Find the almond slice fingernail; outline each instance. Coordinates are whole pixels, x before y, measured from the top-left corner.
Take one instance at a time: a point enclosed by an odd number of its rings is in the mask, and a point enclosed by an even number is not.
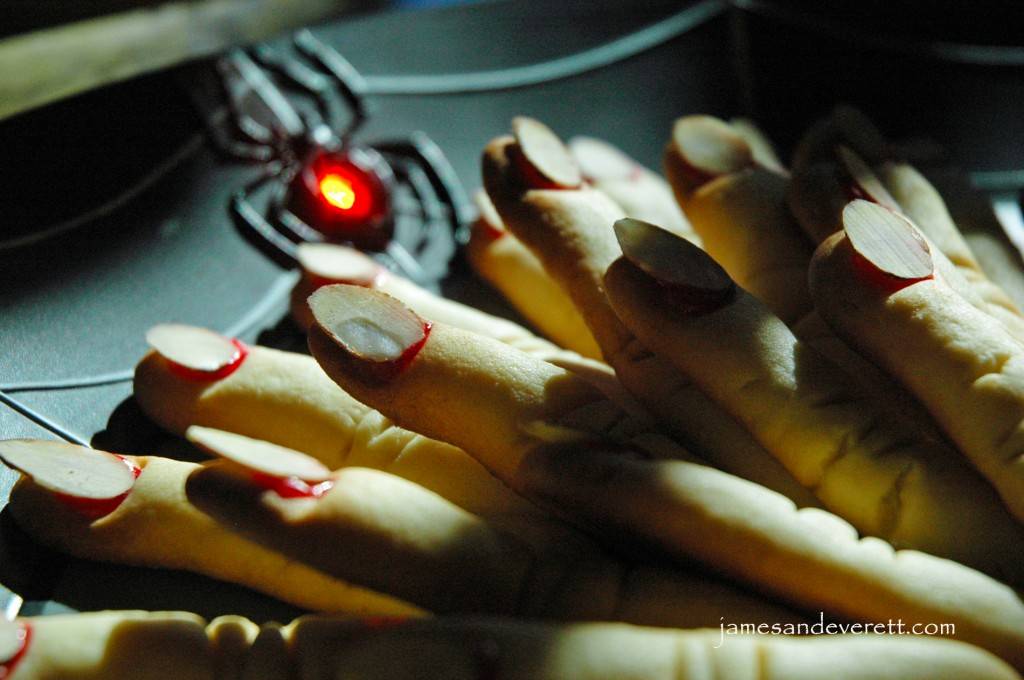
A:
[[[749,145],[730,125],[712,116],[696,115],[680,118],[674,123],[672,137],[673,147],[688,173],[697,185],[705,183],[717,177],[739,171],[754,164],[753,154]]]
[[[582,175],[569,151],[558,136],[548,127],[535,119],[523,116],[518,116],[512,120],[512,130],[522,158],[521,168],[528,185],[535,188],[568,189],[578,188],[582,183]]]
[[[93,518],[109,514],[126,498],[141,471],[139,467],[116,455],[81,446],[56,441],[16,439],[0,442],[0,458],[9,466],[30,478],[40,487],[49,491],[78,512]]]
[[[221,430],[199,426],[190,426],[185,433],[186,439],[209,453],[233,462],[249,471],[254,482],[287,498],[302,497],[319,497],[334,485],[330,480],[331,471],[319,461],[301,452],[268,442]]]
[[[309,306],[318,325],[344,353],[346,357],[355,360],[362,378],[374,380],[389,380],[403,370],[413,359],[426,342],[432,326],[396,299],[379,291],[346,285],[333,285],[318,289],[309,299]]]
[[[581,136],[570,140],[568,148],[585,178],[592,181],[623,179],[636,179],[641,173],[641,168],[634,160],[615,147],[601,140],[589,137]]]
[[[867,273],[876,275],[872,280],[886,288],[899,289],[918,281],[932,278],[934,266],[927,243],[909,220],[903,216],[875,203],[858,199],[846,205],[842,214],[843,228],[853,248],[867,268]]]
[[[336,283],[345,283],[367,287],[375,287],[387,273],[382,266],[362,252],[349,247],[327,243],[303,243],[298,246],[296,256],[300,265],[315,287]]]
[[[31,625],[26,621],[11,621],[0,619],[0,679],[11,677],[18,663],[25,654],[30,644],[32,631]]]
[[[672,301],[682,306],[680,310],[692,314],[711,311],[725,304],[733,298],[736,288],[735,284],[722,267],[701,249],[682,238],[652,224],[631,218],[617,220],[614,226],[616,235],[625,257],[634,265],[674,293]]]
[[[851,198],[857,198],[874,202],[892,210],[899,211],[900,207],[896,201],[883,185],[877,176],[862,158],[846,145],[839,145],[836,149],[836,154],[840,164],[850,180],[850,187]]]
[[[186,431],[186,439],[210,453],[227,459],[249,469],[272,476],[283,477],[293,476],[303,480],[312,482],[326,480],[330,475],[330,470],[319,461],[303,453],[265,441],[213,428],[192,425]]]
[[[212,381],[224,378],[232,373],[242,364],[248,353],[247,347],[240,341],[228,338],[207,329],[181,324],[157,324],[147,332],[145,337],[148,344],[170,363],[173,372],[183,378],[199,381]]]

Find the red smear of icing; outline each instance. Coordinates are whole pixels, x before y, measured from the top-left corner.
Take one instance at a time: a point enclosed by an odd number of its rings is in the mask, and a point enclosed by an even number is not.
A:
[[[61,502],[87,518],[93,520],[108,515],[118,508],[131,492],[130,490],[116,497],[105,499],[96,499],[84,498],[60,493],[54,494]],[[139,466],[119,455],[113,454],[132,470],[133,477],[137,479],[143,470]]]
[[[24,619],[17,622],[21,629],[20,637],[21,641],[21,645],[17,652],[10,658],[0,663],[0,680],[4,680],[12,676],[18,664],[26,653],[31,643],[33,632],[32,624]]]
[[[381,266],[370,279],[350,279],[326,277],[310,273],[306,274],[311,286],[315,290],[327,285],[340,284],[356,285],[368,288],[378,288],[389,273]]]
[[[476,223],[477,228],[486,236],[492,240],[495,240],[506,235],[506,230],[495,226],[491,222],[483,218],[479,218]]]
[[[428,321],[423,321],[423,335],[421,339],[415,343],[409,346],[395,362],[396,368],[396,373],[403,371],[408,367],[427,341],[430,335],[432,328],[432,322]]]
[[[234,338],[230,341],[237,351],[229,362],[216,370],[208,371],[194,369],[169,360],[170,370],[176,376],[189,380],[201,382],[211,382],[228,377],[239,368],[249,353],[249,348],[240,340]]]
[[[894,276],[882,270],[853,248],[852,259],[853,269],[858,279],[870,287],[882,290],[887,294],[891,294],[918,282],[935,278],[933,274],[919,278],[910,279]]]
[[[250,471],[251,479],[260,486],[276,493],[283,498],[318,498],[322,496],[334,486],[334,481],[330,479],[314,483],[308,482],[293,476],[287,477],[280,477],[255,471]]]

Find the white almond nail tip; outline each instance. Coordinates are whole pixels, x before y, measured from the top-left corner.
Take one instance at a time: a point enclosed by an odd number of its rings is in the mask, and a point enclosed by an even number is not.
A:
[[[275,444],[212,428],[191,425],[186,432],[186,439],[208,452],[231,461],[250,470],[278,478],[295,477],[307,482],[318,482],[326,480],[330,475],[330,470],[319,461],[303,453]]]
[[[181,324],[158,324],[147,331],[146,340],[149,345],[167,360],[193,370],[203,372],[215,372],[237,361],[241,351],[230,339],[207,329]]]
[[[81,446],[48,440],[9,440],[0,442],[0,457],[6,464],[32,479],[39,486],[54,493],[87,500],[106,500],[121,496],[131,490],[135,480],[135,473],[123,460],[112,454]]]

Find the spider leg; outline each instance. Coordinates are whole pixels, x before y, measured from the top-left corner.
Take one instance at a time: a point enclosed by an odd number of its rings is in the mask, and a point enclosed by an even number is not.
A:
[[[344,143],[365,122],[370,113],[365,97],[367,90],[365,79],[359,73],[341,54],[315,37],[308,29],[302,29],[294,35],[293,42],[297,50],[307,58],[316,64],[331,77],[343,97],[349,104],[353,112],[353,119],[339,135]]]
[[[406,140],[379,143],[374,145],[382,151],[410,156],[420,164],[443,205],[450,207],[454,220],[454,230],[457,241],[463,244],[468,238],[468,227],[474,216],[474,211],[458,177],[453,168],[440,148],[425,132],[416,131]]]
[[[297,247],[295,243],[280,232],[250,200],[252,194],[264,186],[267,182],[278,178],[282,169],[279,163],[267,168],[261,175],[234,194],[231,200],[231,215],[236,226],[244,238],[280,266],[287,268],[297,267]]]
[[[265,45],[254,47],[255,58],[260,64],[281,78],[294,89],[307,95],[313,99],[322,122],[315,125],[306,120],[307,130],[316,131],[319,126],[325,126],[330,130],[337,128],[342,118],[342,113],[332,81],[329,77],[311,68],[297,59],[287,57]],[[314,143],[323,146],[329,142],[314,135]]]

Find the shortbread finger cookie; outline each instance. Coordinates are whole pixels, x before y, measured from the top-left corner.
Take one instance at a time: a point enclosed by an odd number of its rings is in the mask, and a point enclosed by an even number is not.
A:
[[[606,538],[631,544],[640,538],[687,562],[695,558],[743,582],[754,583],[808,609],[828,612],[849,621],[902,620],[906,622],[955,621],[956,639],[983,646],[1019,669],[1024,667],[1024,605],[1019,594],[1003,584],[955,562],[910,550],[896,550],[880,539],[858,537],[855,529],[834,515],[813,508],[797,509],[787,499],[756,485],[714,469],[678,461],[640,461],[625,455],[568,449],[539,451],[526,458],[514,486],[523,493],[558,507]]]
[[[136,368],[134,394],[143,411],[161,427],[181,436],[192,424],[217,428],[301,451],[321,460],[330,470],[354,465],[384,470],[435,491],[468,511],[480,514],[537,516],[537,509],[506,488],[464,451],[400,428],[340,389],[309,356],[249,345],[233,364],[211,371],[199,371],[179,362],[196,365],[205,350],[217,356],[217,348],[234,347],[236,342],[200,328],[173,326],[149,337],[159,349],[145,356]]]
[[[409,427],[446,435],[498,473],[513,488],[571,517],[607,542],[630,547],[639,539],[686,562],[692,560],[814,611],[825,611],[849,620],[873,621],[898,616],[909,622],[955,621],[957,637],[983,646],[1018,665],[1024,664],[1024,604],[1010,587],[954,562],[911,551],[896,551],[879,539],[858,540],[856,531],[842,519],[818,509],[797,510],[790,500],[763,487],[699,463],[676,460],[642,461],[652,442],[597,440],[590,434],[563,437],[561,445],[531,433],[544,432],[536,427],[511,426],[522,434],[499,449],[484,430],[459,424],[479,422],[534,423],[538,414],[562,412],[571,406],[554,377],[535,381],[526,375],[547,369],[540,360],[523,355],[512,365],[504,354],[516,351],[489,339],[436,325],[425,340],[408,331],[424,321],[383,301],[379,292],[350,287],[352,297],[362,297],[361,314],[384,337],[402,338],[392,358],[370,356],[366,343],[350,336],[333,312],[351,308],[351,300],[322,299],[312,305],[319,324],[311,332],[311,349],[329,373],[347,389]],[[446,407],[443,414],[418,407],[425,384]]]
[[[609,143],[590,137],[575,137],[568,142],[568,148],[586,181],[617,203],[628,216],[663,224],[668,229],[687,239],[699,244],[701,240],[679,208],[666,181],[656,173],[643,166]]]
[[[155,457],[116,457],[108,453],[48,441],[16,440],[0,442],[0,458],[26,473],[12,491],[7,511],[26,533],[50,548],[85,559],[169,569],[181,569],[246,586],[306,609],[388,615],[423,615],[423,610],[408,602],[334,578],[239,536],[196,508],[185,496],[185,479],[198,465]],[[79,470],[79,474],[64,474],[65,478],[79,479],[86,470],[97,476],[111,457],[139,472],[125,490],[110,497],[114,490],[100,488],[99,498],[92,497],[98,482],[89,479],[83,487],[53,486],[53,472],[45,468],[46,460],[56,461],[56,472]]]
[[[972,187],[965,173],[934,153],[924,157],[905,146],[887,141],[865,114],[849,107],[838,107],[831,116],[817,123],[802,139],[797,149],[791,207],[806,228],[814,229],[814,222],[832,227],[817,238],[818,243],[838,229],[838,215],[846,201],[854,197],[877,201],[888,207],[898,207],[914,220],[920,229],[957,268],[985,302],[994,306],[998,316],[1006,308],[1017,313],[1024,300],[1024,267],[1019,250],[1009,241],[987,198]],[[819,196],[821,206],[828,205],[827,193],[818,190],[834,181],[835,150],[843,145],[863,160],[863,171],[877,170],[882,178],[868,177],[874,184],[867,192],[857,188],[832,200],[832,206],[816,217],[814,195]],[[922,162],[927,179],[913,167],[916,158]],[[840,171],[839,183],[845,187],[847,180]]]
[[[834,162],[820,162],[794,174],[789,197],[790,207],[806,231],[819,243],[841,228],[841,212],[850,199],[857,198],[870,201],[899,212],[903,209],[879,178],[862,158],[849,147],[839,146],[834,153]],[[954,226],[938,218],[934,203],[915,197],[918,214],[929,211],[929,228],[922,233],[931,246],[938,274],[976,307],[1001,321],[1014,335],[1024,339],[1024,319],[1008,300],[1005,293],[964,260],[965,253]],[[907,182],[912,178],[909,172],[892,173],[893,181]],[[907,197],[910,193],[910,187],[903,187],[900,191]],[[945,243],[950,252],[946,255],[939,243]],[[921,183],[915,182],[916,189],[921,189]],[[959,266],[951,257],[960,260]]]
[[[731,274],[735,281],[762,301],[788,325],[807,315],[812,306],[806,283],[806,269],[812,253],[811,244],[792,218],[786,203],[788,179],[776,171],[757,167],[753,150],[727,123],[709,116],[687,116],[675,122],[665,161],[678,201],[702,240],[703,248]]]
[[[647,351],[620,322],[606,301],[601,280],[606,267],[620,252],[609,225],[622,216],[622,210],[603,194],[589,187],[549,189],[533,188],[538,171],[521,165],[527,161],[514,137],[494,139],[485,150],[483,162],[485,184],[509,226],[541,257],[548,272],[572,296],[623,385],[664,424],[699,451],[700,455],[718,466],[786,494],[801,505],[816,504],[814,497],[798,484],[776,460],[755,443],[746,431],[730,416],[711,402],[701,391],[681,378],[667,363]],[[563,148],[559,164],[574,163]],[[535,130],[540,123],[526,123],[526,135]],[[540,130],[542,139],[553,132]],[[557,144],[545,148],[560,152]]]
[[[811,274],[816,302],[830,324],[899,379],[930,409],[949,437],[991,483],[1017,518],[1024,520],[1024,366],[1024,348],[1001,324],[979,311],[933,274],[934,268],[929,249],[908,220],[869,202],[853,201],[844,211],[845,230],[825,243],[816,255]],[[900,256],[900,260],[885,259],[876,251],[886,249]],[[889,273],[904,260],[914,267]]]
[[[501,293],[537,329],[560,346],[592,359],[601,359],[601,352],[589,329],[572,301],[546,273],[542,264],[517,238],[508,231],[485,193],[481,191],[475,195],[481,216],[471,225],[471,236],[466,248],[467,258],[478,275]]]
[[[843,371],[797,339],[784,324],[741,288],[704,252],[664,230],[632,219],[615,224],[626,257],[615,262],[605,279],[609,298],[619,316],[646,344],[712,395],[828,507],[867,535],[883,538],[894,544],[961,561],[1013,584],[1024,583],[1024,571],[1018,558],[1024,548],[1024,529],[1008,514],[991,488],[947,444],[920,437],[904,420],[871,398]]]
[[[474,680],[482,677],[531,678],[538,680],[608,680],[624,678],[670,678],[679,680],[811,680],[827,675],[838,680],[873,680],[882,676],[914,680],[1016,680],[1020,676],[989,653],[960,642],[927,638],[841,635],[816,637],[731,635],[727,637],[718,630],[663,630],[613,624],[546,625],[497,619],[438,619],[421,622],[381,621],[305,616],[285,625],[261,625],[230,615],[208,622],[186,612],[111,611],[18,619],[0,624],[0,635],[16,638],[16,680],[205,680],[237,678],[256,680],[311,680],[330,677],[397,680],[432,677]]]
[[[926,177],[909,164],[901,162],[885,162],[878,167],[879,178],[900,207],[901,211],[917,225],[939,252],[943,253],[990,308],[996,308],[1003,318],[1009,316],[1004,309],[1020,318],[1020,310],[1005,291],[988,277],[952,218],[942,197]]]
[[[303,330],[307,330],[313,322],[306,300],[313,291],[324,285],[335,283],[346,283],[379,289],[400,300],[424,316],[497,339],[528,353],[547,359],[564,359],[590,362],[593,370],[601,370],[601,365],[562,348],[536,335],[520,325],[435,294],[400,276],[390,272],[359,251],[341,245],[319,243],[299,245],[297,258],[302,266],[302,277],[293,290],[291,304],[292,316]]]
[[[188,497],[200,508],[254,540],[329,574],[382,588],[437,612],[482,612],[557,619],[616,620],[675,626],[710,625],[723,616],[747,616],[759,620],[799,620],[793,613],[700,573],[651,567],[612,559],[579,535],[538,525],[535,519],[525,531],[519,524],[486,522],[422,488],[378,471],[350,468],[306,482],[304,472],[317,463],[295,451],[274,451],[263,457],[260,443],[235,435],[205,428],[192,428],[188,438],[229,459],[229,463],[207,466],[189,476]],[[302,481],[312,485],[309,493],[303,493]],[[344,484],[344,493],[333,489]]]

